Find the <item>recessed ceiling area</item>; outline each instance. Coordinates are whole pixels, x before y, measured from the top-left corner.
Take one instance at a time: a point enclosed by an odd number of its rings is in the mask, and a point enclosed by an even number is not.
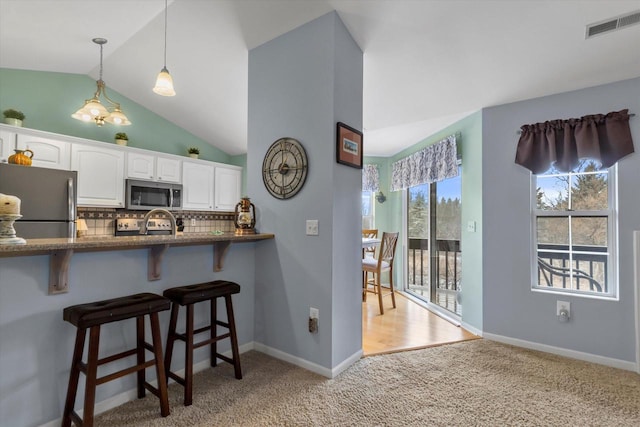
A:
[[[169,98],[156,96],[151,90],[163,62],[164,26],[164,0],[0,0],[0,67],[81,74],[97,79],[99,63],[92,37],[108,38],[104,51],[104,78],[109,87],[233,156],[247,151],[248,50],[335,9],[364,53],[364,155],[388,157],[481,108],[558,93],[640,76],[640,24],[585,40],[585,26],[638,10],[638,1],[521,0],[517,1],[485,0],[215,0],[169,0],[168,12],[167,66],[173,77],[177,96]]]

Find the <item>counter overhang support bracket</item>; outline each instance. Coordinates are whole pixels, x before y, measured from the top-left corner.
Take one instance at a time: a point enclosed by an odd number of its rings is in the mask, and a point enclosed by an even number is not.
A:
[[[60,250],[52,251],[50,257],[49,290],[48,288],[49,295],[64,293],[69,292],[68,279],[68,273],[70,261],[73,253],[73,249]]]
[[[230,245],[232,241],[219,241],[214,243],[214,271],[217,272],[222,271],[223,267],[223,260]]]
[[[148,259],[148,280],[150,281],[161,280],[161,264],[163,256],[166,251],[169,247],[169,243],[164,245],[157,245],[150,247]]]

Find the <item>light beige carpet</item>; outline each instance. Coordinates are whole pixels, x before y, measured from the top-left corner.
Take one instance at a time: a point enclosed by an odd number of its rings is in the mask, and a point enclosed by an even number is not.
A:
[[[329,426],[640,426],[640,374],[513,347],[484,340],[475,340],[450,345],[394,354],[368,357],[360,360],[332,381],[255,351],[242,354],[243,380],[234,380],[232,367],[225,363],[197,374],[195,378],[193,406],[182,406],[182,388],[174,383],[170,387],[171,416],[160,418],[158,401],[153,395],[121,406],[99,416],[96,425],[104,426]]]

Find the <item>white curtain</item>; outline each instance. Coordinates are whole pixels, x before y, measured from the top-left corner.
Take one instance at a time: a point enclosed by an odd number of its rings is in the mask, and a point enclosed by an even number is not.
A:
[[[396,191],[423,184],[440,181],[458,176],[457,154],[456,135],[452,135],[405,158],[399,160],[392,165],[391,178],[391,191]]]
[[[374,164],[365,164],[362,171],[362,191],[366,191],[377,192],[379,189],[379,175],[378,166]]]

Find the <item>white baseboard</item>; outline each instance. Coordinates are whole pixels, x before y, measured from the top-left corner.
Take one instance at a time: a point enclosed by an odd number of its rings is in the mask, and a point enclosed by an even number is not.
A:
[[[478,329],[475,327],[465,322],[461,322],[461,327],[475,335],[481,337],[483,337],[483,331]]]
[[[636,371],[636,363],[582,352],[527,341],[488,333],[484,333],[482,338],[515,346],[544,352],[566,357],[589,362],[625,370]]]
[[[348,358],[336,367],[332,369],[327,368],[301,358],[297,357],[265,345],[260,343],[254,343],[255,350],[266,354],[277,359],[281,360],[318,374],[328,378],[333,378],[353,364],[356,361],[361,358],[363,353],[361,349]]]
[[[334,378],[347,369],[357,361],[362,358],[364,350],[360,349],[351,356],[346,359],[336,367],[332,368],[331,373],[332,371],[332,378]]]
[[[97,415],[119,406],[123,404],[137,399],[137,388],[136,388],[118,394],[95,404],[94,414]],[[193,365],[193,371],[194,374],[209,368],[210,366],[210,361],[207,357],[206,359]],[[239,346],[239,350],[240,354],[254,349],[254,343],[252,342]],[[38,427],[56,427],[61,425],[62,419],[60,418],[41,425]],[[221,353],[228,357],[232,356],[231,350]],[[184,369],[175,372],[177,375],[184,376]],[[157,387],[157,379],[149,382],[155,387]],[[79,416],[83,417],[83,410],[76,410]],[[170,380],[170,384],[175,381]]]

